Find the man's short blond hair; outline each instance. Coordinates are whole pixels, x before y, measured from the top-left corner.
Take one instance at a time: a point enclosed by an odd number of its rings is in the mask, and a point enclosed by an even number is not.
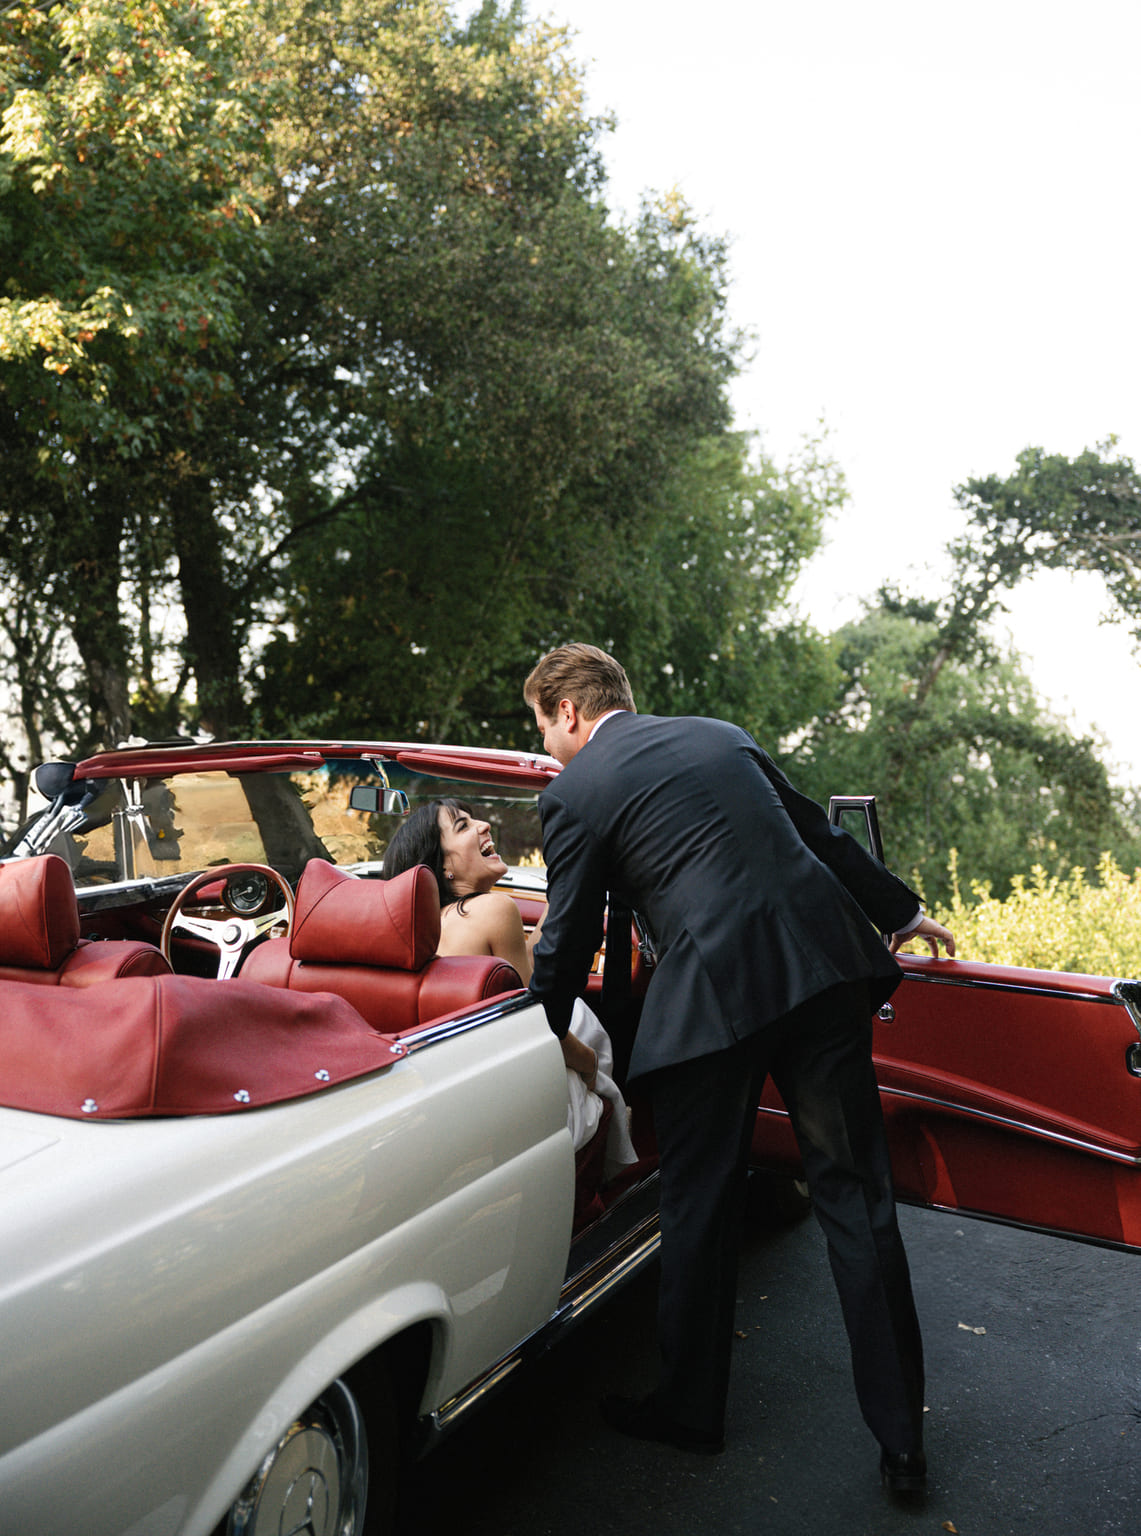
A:
[[[555,719],[560,700],[568,698],[589,721],[615,709],[635,710],[633,695],[625,670],[617,660],[597,647],[583,643],[570,643],[550,651],[535,666],[525,681],[523,695],[528,705],[537,707],[547,720]]]

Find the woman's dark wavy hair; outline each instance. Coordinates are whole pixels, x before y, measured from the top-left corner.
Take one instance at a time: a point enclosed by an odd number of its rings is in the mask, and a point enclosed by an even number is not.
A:
[[[417,865],[427,865],[436,881],[442,907],[457,901],[456,894],[444,875],[444,860],[439,823],[439,811],[444,808],[453,818],[458,814],[475,817],[469,806],[452,798],[434,799],[419,807],[402,822],[386,849],[383,862],[383,879],[392,878]]]

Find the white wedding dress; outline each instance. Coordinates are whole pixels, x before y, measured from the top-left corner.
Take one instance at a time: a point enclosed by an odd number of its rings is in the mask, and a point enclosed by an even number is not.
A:
[[[586,1145],[596,1132],[603,1113],[603,1099],[609,1099],[614,1106],[608,1130],[603,1180],[611,1180],[625,1167],[639,1160],[630,1137],[626,1105],[621,1092],[611,1075],[613,1071],[613,1051],[609,1037],[597,1017],[580,998],[575,1001],[569,1031],[596,1052],[598,1071],[595,1091],[590,1090],[577,1072],[568,1069],[568,1123],[576,1152]]]

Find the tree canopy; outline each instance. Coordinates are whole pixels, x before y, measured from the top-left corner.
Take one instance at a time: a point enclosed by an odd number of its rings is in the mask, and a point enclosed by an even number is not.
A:
[[[957,854],[960,878],[986,881],[999,898],[1008,893],[1014,878],[1036,866],[1062,878],[1078,867],[1093,871],[1107,850],[1126,868],[1141,862],[1141,832],[1122,791],[1111,785],[1095,739],[1075,736],[1040,703],[1016,656],[977,648],[969,658],[948,657],[933,678],[929,661],[941,641],[936,605],[904,601],[886,591],[861,620],[838,631],[832,639],[843,682],[832,703],[802,736],[792,757],[798,783],[826,803],[830,793],[876,793],[892,866],[914,878],[927,901],[947,904],[952,894],[951,854]]]
[[[131,727],[130,694],[154,669],[151,596],[175,558],[162,500],[182,443],[200,437],[212,406],[235,388],[228,366],[238,334],[245,271],[262,261],[254,171],[268,113],[265,81],[245,50],[246,0],[206,0],[199,4],[119,3],[7,6],[0,16],[0,446],[4,467],[0,504],[0,607],[6,643],[0,680],[18,689],[27,750],[38,757],[43,736],[61,738],[77,751],[124,736]],[[26,760],[17,746],[4,764],[20,789]]]
[[[245,55],[248,0],[198,0],[195,4],[121,0],[117,4],[11,5],[0,16],[0,271],[0,357],[4,359],[3,399],[10,426],[35,443],[39,478],[82,483],[81,450],[94,441],[128,459],[154,447],[162,418],[180,414],[191,423],[229,381],[208,366],[211,343],[235,339],[243,270],[256,261],[259,236],[251,171],[266,131],[268,100],[264,80]]]
[[[1141,478],[1131,460],[1118,452],[1115,438],[1072,458],[1031,447],[1019,454],[1013,475],[972,478],[956,489],[956,499],[968,518],[965,534],[950,547],[956,563],[957,602],[962,625],[974,624],[993,611],[1002,594],[1039,569],[1091,570],[1103,578],[1111,598],[1137,638],[1141,639]]]
[[[730,716],[788,754],[814,792],[870,787],[882,796],[903,857],[938,894],[951,843],[1002,883],[1033,854],[1061,872],[1101,844],[1129,860],[1133,827],[1090,742],[1076,741],[1040,708],[1013,658],[996,655],[987,626],[1012,585],[1046,565],[1095,569],[1140,637],[1138,476],[1112,443],[1071,460],[1027,449],[1012,475],[968,481],[955,492],[968,521],[947,595],[913,603],[888,590],[863,621],[826,642],[787,607],[791,587],[845,493],[824,443],[781,466],[731,423],[727,392],[746,343],[729,322],[727,246],[670,193],[623,222],[610,211],[600,145],[608,124],[586,112],[582,72],[564,30],[528,18],[519,0],[488,0],[461,18],[452,0],[19,0],[0,11],[0,689],[20,730],[0,741],[0,771],[22,799],[30,760],[178,730],[416,736],[514,743],[533,740],[519,682],[542,649],[585,637],[623,656],[643,709]]]
[[[725,246],[670,195],[624,226],[609,213],[594,121],[564,33],[490,0],[461,24],[445,0],[146,0],[85,0],[75,8],[16,5],[0,17],[0,257],[0,441],[8,470],[0,500],[0,573],[20,640],[10,667],[26,680],[33,736],[64,730],[75,749],[191,722],[222,733],[259,727],[449,733],[476,728],[506,740],[526,722],[517,682],[542,646],[587,630],[631,647],[651,695],[665,703],[730,707],[775,722],[791,712],[761,701],[775,649],[811,673],[820,666],[811,635],[769,620],[838,495],[825,462],[781,472],[731,432],[726,392],[742,347],[726,317]],[[56,668],[35,693],[46,634],[75,669]]]
[[[950,546],[952,577],[942,598],[906,598],[888,585],[862,621],[832,637],[843,680],[833,699],[797,741],[795,757],[814,793],[825,796],[837,787],[879,795],[892,831],[893,858],[915,869],[932,899],[948,899],[948,855],[957,848],[964,878],[988,880],[1001,897],[1014,875],[1038,864],[1051,876],[1096,866],[1106,850],[1127,868],[1141,856],[1134,797],[1110,783],[1098,742],[1075,734],[1041,706],[1016,657],[998,652],[991,624],[1018,583],[1045,569],[1093,570],[1101,575],[1119,616],[1141,637],[1141,491],[1135,466],[1109,441],[1072,459],[1031,447],[1018,455],[1013,474],[970,479],[953,492],[965,515],[965,530]]]

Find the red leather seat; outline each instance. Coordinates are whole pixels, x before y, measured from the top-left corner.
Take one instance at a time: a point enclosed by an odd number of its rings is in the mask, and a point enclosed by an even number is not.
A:
[[[242,967],[241,978],[297,991],[334,993],[349,1002],[373,1027],[393,1034],[414,1029],[435,1019],[523,986],[515,969],[494,956],[436,956],[440,933],[440,907],[435,879],[422,865],[388,881],[358,879],[319,859],[307,863],[297,886],[293,924],[288,938],[271,940],[254,949]]]
[[[116,979],[169,974],[172,969],[156,947],[142,940],[88,940],[80,937],[80,918],[72,876],[65,860],[49,854],[0,865],[0,980],[79,987]]]

